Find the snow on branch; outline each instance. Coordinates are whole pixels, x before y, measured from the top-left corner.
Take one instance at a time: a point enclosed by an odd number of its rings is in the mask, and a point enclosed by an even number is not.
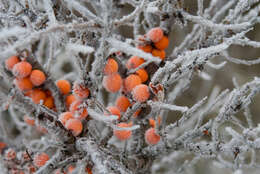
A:
[[[210,20],[208,20],[202,17],[198,16],[194,16],[184,12],[183,11],[183,15],[186,19],[199,24],[203,26],[207,27],[213,31],[219,31],[224,32],[228,30],[240,31],[245,30],[253,26],[252,22],[245,22],[238,24],[218,24],[214,23]]]
[[[70,43],[71,44],[67,44],[66,48],[71,51],[80,52],[86,54],[88,54],[94,52],[94,48],[89,46],[86,46],[78,44],[74,44]]]
[[[110,45],[114,48],[115,48],[119,51],[125,52],[126,54],[136,56],[141,57],[146,60],[151,62],[160,63],[161,61],[161,59],[155,57],[150,54],[143,52],[143,51],[132,46],[127,43],[111,38],[108,38],[107,40]]]

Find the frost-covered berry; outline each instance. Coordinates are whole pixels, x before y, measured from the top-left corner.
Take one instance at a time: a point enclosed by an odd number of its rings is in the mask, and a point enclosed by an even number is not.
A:
[[[34,126],[35,124],[35,120],[26,115],[23,117],[24,121],[25,122],[29,125]]]
[[[80,100],[82,100],[88,97],[90,93],[89,89],[84,85],[77,82],[76,81],[73,85],[73,93],[76,98]]]
[[[118,139],[122,141],[125,140],[129,139],[131,137],[132,133],[132,131],[128,130],[114,130],[114,134]],[[120,123],[116,126],[123,128],[125,127],[129,127],[132,125],[130,124],[124,123]]]
[[[152,29],[148,31],[147,36],[151,41],[155,43],[161,40],[162,39],[164,34],[163,35],[163,30],[159,27],[155,27],[157,28],[152,28]]]
[[[65,101],[66,103],[66,107],[69,108],[71,104],[75,101],[76,101],[76,97],[72,94],[71,94],[67,96],[66,97]]]
[[[104,68],[104,73],[105,75],[109,75],[117,72],[118,70],[118,64],[114,59],[110,58],[109,58],[106,63],[105,67]]]
[[[18,89],[22,91],[31,90],[33,87],[33,85],[28,77],[26,78],[20,78],[22,79],[18,78],[20,79],[16,78],[14,81],[14,83]]]
[[[49,160],[49,156],[45,153],[44,152],[36,155],[35,156],[33,160],[34,165],[38,167],[40,167],[44,166],[47,161]]]
[[[57,86],[61,93],[65,95],[69,93],[71,89],[71,86],[69,81],[65,80],[58,80],[56,83]]]
[[[118,116],[118,120],[119,120],[121,115],[120,112],[120,111],[117,107],[113,106],[110,106],[106,108],[112,115],[114,115]],[[105,115],[109,115],[111,114],[105,113]]]
[[[136,71],[136,73],[140,78],[142,83],[146,82],[148,79],[148,74],[146,70],[144,69],[140,69]]]
[[[146,45],[142,46],[144,45],[140,45],[139,44],[138,49],[140,49],[145,52],[150,53],[152,52],[152,46],[150,45]]]
[[[127,109],[131,104],[128,98],[127,97],[122,95],[123,96],[119,96],[116,100],[115,104],[118,109],[122,112],[125,112]]]
[[[112,92],[113,93],[118,92],[121,88],[122,84],[122,80],[121,76],[117,73],[115,73],[110,75],[104,76],[103,81],[103,83],[102,81],[104,87],[108,92]]]
[[[132,91],[132,95],[134,100],[138,102],[145,102],[150,96],[150,94],[148,86],[143,84],[139,84],[141,85],[137,85]]]
[[[12,71],[13,68],[15,64],[19,63],[20,61],[18,57],[16,56],[13,56],[9,57],[9,58],[5,60],[5,66],[7,70]]]
[[[82,102],[78,100],[76,100],[76,101],[72,103],[69,110],[71,111],[75,118],[79,119],[83,119],[87,117],[88,116],[88,112],[86,108],[86,106],[84,106]]]
[[[54,98],[52,96],[48,96],[45,100],[43,104],[45,106],[50,109],[54,108]]]
[[[66,129],[70,130],[74,136],[77,136],[82,132],[83,128],[82,122],[78,119],[69,119],[66,123],[65,125]]]
[[[164,50],[154,49],[152,51],[152,55],[156,57],[158,57],[162,60],[164,60],[166,56],[166,54]]]
[[[72,112],[64,112],[60,114],[58,119],[65,127],[65,125],[68,120],[73,118],[73,116]]]
[[[33,85],[38,86],[42,85],[45,81],[46,80],[46,76],[45,75],[42,71],[38,70],[33,70],[30,75],[30,79]]]
[[[34,89],[28,93],[29,95],[29,96],[35,104],[39,104],[41,100],[42,101],[44,102],[46,98],[46,96],[45,92],[39,89]]]
[[[169,44],[169,40],[167,36],[163,36],[163,38],[159,41],[155,43],[154,44],[157,49],[162,50],[163,50],[167,48]]]
[[[160,136],[157,134],[156,133],[154,128],[148,128],[150,129],[146,130],[145,135],[145,141],[148,143],[146,144],[153,145],[157,144],[160,140]]]
[[[141,58],[137,56],[133,56],[129,59],[128,60],[126,64],[126,67],[129,69],[135,69],[136,68],[145,62],[144,59]]]
[[[20,62],[14,65],[12,69],[12,71],[13,75],[17,77],[18,78],[24,78],[30,75],[32,70],[32,68],[31,64],[25,61],[21,61],[23,62]]]
[[[142,83],[140,82],[142,82],[140,77],[137,75],[132,74],[128,76],[124,81],[124,88],[126,91],[127,92],[131,92],[133,88],[140,84]]]

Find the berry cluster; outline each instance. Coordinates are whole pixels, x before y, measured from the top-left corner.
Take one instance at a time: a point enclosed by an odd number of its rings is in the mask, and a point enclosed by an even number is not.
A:
[[[27,62],[25,58],[22,60],[17,56],[12,56],[5,61],[5,66],[7,70],[11,71],[14,76],[15,76],[14,83],[17,88],[23,92],[25,96],[30,97],[35,104],[39,104],[42,100],[42,104],[49,108],[49,109],[53,109],[54,107],[54,100],[51,94],[48,90],[43,90],[44,82],[46,81],[46,77],[45,73],[38,69],[33,69],[32,65],[28,62]]]
[[[119,93],[119,94],[113,106],[108,106],[104,111],[104,115],[107,116],[113,115],[118,117],[117,129],[113,131],[114,136],[119,140],[123,141],[129,139],[132,135],[132,130],[122,130],[121,128],[133,127],[133,122],[131,121],[127,122],[123,119],[121,117],[129,108],[137,102],[140,103],[144,103],[149,99],[155,100],[153,88],[148,85],[150,82],[147,66],[139,67],[146,61],[142,58],[137,56],[132,56],[124,62],[126,67],[119,67],[118,60],[116,57],[110,56],[107,60],[103,70],[104,75],[102,84],[107,91],[111,93]],[[12,73],[15,78],[14,81],[15,86],[27,97],[31,98],[32,102],[42,105],[56,112],[56,108],[51,90],[46,87],[46,76],[44,72],[33,67],[25,58],[21,58],[18,56],[12,56],[5,61],[5,68]],[[56,80],[56,86],[64,100],[63,102],[66,104],[66,109],[64,112],[60,113],[58,119],[65,128],[75,136],[79,136],[83,130],[83,122],[88,117],[87,104],[87,100],[90,96],[90,91],[85,83],[78,81],[73,82],[73,86],[69,81],[64,79]],[[138,38],[137,48],[147,53],[150,53],[154,56],[159,58],[163,61],[165,58],[165,50],[169,43],[168,38],[161,28],[153,28],[146,34]],[[6,150],[7,144],[0,142],[0,148],[1,152],[5,151],[5,159],[8,160],[19,161],[24,164],[25,156],[27,156],[26,160],[26,165],[21,166],[27,166],[28,173],[34,173],[36,169],[43,166],[49,160],[49,156],[45,152],[33,154],[23,153],[24,158],[18,158],[16,151],[10,148]],[[147,129],[144,135],[145,142],[150,145],[155,145],[160,141],[160,137],[156,132],[156,126],[160,125],[160,117],[158,117],[157,122],[153,119],[149,119],[149,123],[151,127]],[[55,174],[64,173],[72,173],[75,167],[71,165],[65,169],[57,169]],[[24,117],[24,122],[31,126],[35,126],[37,122],[26,114]],[[139,108],[132,116],[133,119],[137,119],[143,108]],[[47,133],[46,129],[38,125],[37,129],[42,132]],[[14,172],[22,174],[24,170],[17,169],[13,167]],[[92,172],[90,167],[86,167],[86,173],[91,174]],[[120,70],[124,68],[125,72]]]
[[[86,108],[88,104],[83,100],[87,98],[88,98],[90,94],[90,90],[82,83],[75,81],[73,85],[73,94],[69,94],[70,90],[70,83],[65,80],[60,80],[56,83],[62,93],[64,94],[68,94],[65,100],[68,111],[64,112],[59,115],[59,121],[63,124],[65,128],[71,131],[74,136],[77,136],[82,132],[83,128],[82,120],[86,119],[88,115],[88,112]]]
[[[19,90],[23,92],[24,96],[30,97],[35,104],[42,104],[50,109],[56,110],[55,108],[54,99],[50,90],[45,88],[44,84],[46,77],[43,71],[37,69],[33,69],[32,65],[24,59],[22,60],[17,56],[12,56],[5,61],[5,65],[6,69],[12,72],[15,77],[14,84]],[[85,85],[78,82],[74,82],[73,91],[71,91],[71,85],[69,81],[61,79],[56,82],[56,85],[60,92],[64,97],[66,105],[68,111],[60,114],[59,119],[66,129],[70,130],[74,136],[78,136],[82,132],[83,126],[81,120],[86,118],[88,114],[86,107],[86,104],[82,101],[89,96],[90,92],[88,88]],[[28,116],[24,116],[24,121],[29,125],[34,126],[36,121]],[[42,132],[46,132],[47,130],[43,128],[38,126],[37,128]],[[74,94],[69,94],[72,92]]]
[[[128,107],[132,105],[136,102],[142,103],[147,101],[148,99],[152,97],[148,86],[149,80],[149,75],[146,68],[139,67],[146,61],[142,58],[137,56],[132,56],[127,60],[125,65],[125,69],[127,69],[127,75],[118,73],[120,68],[116,59],[112,57],[108,58],[103,71],[105,76],[103,78],[103,86],[108,92],[113,93],[120,92],[120,96],[116,99],[115,106],[106,107],[110,114],[118,116],[119,123],[117,126],[122,128],[125,127],[131,127],[133,123],[120,122],[120,118],[123,113],[127,111]],[[159,58],[163,61],[165,58],[165,49],[168,47],[169,43],[168,37],[166,36],[161,28],[157,27],[152,29],[146,34],[138,38],[138,43],[137,48],[147,53],[150,53],[154,56]],[[145,134],[145,138],[147,143],[151,145],[157,144],[161,137],[155,133],[154,128],[149,128]],[[114,135],[120,140],[126,140],[130,138],[133,133],[129,130],[114,130]],[[136,118],[142,110],[140,109],[134,113],[133,117]],[[155,128],[155,120],[150,119],[150,125]],[[135,73],[130,73],[130,72],[137,68],[137,72],[136,70]],[[104,113],[105,115],[109,115],[108,113]],[[123,80],[122,77],[126,77]]]

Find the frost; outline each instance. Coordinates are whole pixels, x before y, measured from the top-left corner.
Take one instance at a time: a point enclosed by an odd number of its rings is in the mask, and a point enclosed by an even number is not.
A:
[[[28,173],[27,168],[32,162],[34,155],[40,152],[47,152],[51,158],[44,166],[35,169],[37,174],[54,173],[57,168],[68,173],[67,168],[72,164],[75,168],[72,173],[85,173],[86,167],[96,174],[146,174],[150,173],[181,174],[201,172],[214,174],[219,172],[218,168],[222,168],[233,174],[240,174],[253,172],[257,173],[260,166],[258,156],[260,145],[260,126],[257,112],[259,103],[260,83],[258,65],[260,61],[258,52],[260,45],[257,28],[260,22],[259,14],[260,10],[259,0],[196,0],[190,8],[185,8],[190,4],[180,0],[26,0],[1,0],[0,5],[0,49],[1,53],[0,80],[0,171],[4,173]],[[123,80],[143,67],[148,73],[148,80],[144,83],[149,86],[150,98],[145,102],[134,102],[131,93],[125,93],[123,84],[118,93],[108,93],[102,85],[104,74],[103,70],[109,57],[117,62],[118,72]],[[32,88],[44,90],[45,98],[53,99],[55,107],[48,108],[44,98],[40,104],[35,104],[30,97],[30,91],[21,91],[13,84],[14,74],[5,68],[5,60],[14,55],[24,61],[28,61],[34,69],[40,69],[46,76],[46,82],[39,87]],[[81,120],[83,131],[76,138],[58,119],[60,114],[69,110],[69,102],[65,100],[72,92],[62,95],[55,83],[59,79],[66,79],[72,84],[76,82],[89,89],[89,96],[79,100],[83,103],[80,109],[86,109],[88,113],[86,118]],[[157,46],[145,35],[152,27],[160,27],[169,39],[170,43],[164,60],[140,49],[139,45],[150,45],[153,50]],[[120,112],[120,118],[117,114],[105,115],[108,106],[114,106],[118,95],[124,95],[129,99],[131,104],[125,112]],[[152,125],[160,138],[160,143],[151,146],[145,142],[144,134]],[[124,66],[131,56],[142,57],[146,61],[134,69],[129,70]],[[113,130],[131,131],[131,138],[125,141],[118,140],[113,134]],[[14,160],[8,160],[5,156],[7,148],[12,148],[18,153]],[[29,125],[23,120],[25,115],[34,120],[35,125]],[[130,126],[122,128],[116,125],[123,122]],[[22,159],[25,151],[29,157],[29,161]],[[244,57],[240,56],[241,51],[236,46],[243,47]],[[7,147],[3,148],[1,143],[6,143]]]

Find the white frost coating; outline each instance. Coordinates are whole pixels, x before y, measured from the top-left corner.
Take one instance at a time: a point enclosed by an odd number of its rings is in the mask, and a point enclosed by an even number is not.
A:
[[[199,24],[203,26],[207,27],[214,31],[220,31],[224,32],[228,30],[233,30],[240,31],[246,29],[253,25],[249,22],[245,22],[238,24],[218,24],[214,23],[210,20],[208,20],[202,17],[198,16],[193,16],[187,13],[183,13],[183,14],[186,19]]]
[[[87,54],[91,53],[95,51],[93,47],[81,45],[79,44],[74,44],[71,43],[67,44],[66,48],[69,50],[77,52],[81,52],[82,53]]]
[[[158,7],[147,7],[146,12],[149,13],[155,13],[159,11]]]
[[[92,109],[90,108],[87,109],[87,110],[90,116],[94,119],[100,121],[106,122],[110,122],[118,119],[118,116],[112,115],[107,116],[102,114],[98,113]]]
[[[54,14],[53,7],[52,9],[51,2],[52,4],[51,0],[44,0],[43,3],[44,1],[44,6],[46,11],[48,15],[48,17],[51,23],[54,24],[56,23],[56,18]]]
[[[140,13],[141,13],[144,8],[146,4],[147,0],[142,0],[141,4],[136,7],[138,8],[135,8],[135,9],[132,13],[127,15],[128,16],[124,16],[119,20],[115,20],[114,23],[116,25],[124,24],[125,23],[130,22],[135,19],[136,16]]]
[[[27,29],[17,26],[16,26],[9,28],[5,28],[0,31],[0,39],[5,39],[12,36],[17,36],[15,35],[20,36],[25,34],[29,31]]]
[[[130,131],[135,130],[140,128],[140,126],[138,125],[134,125],[130,127],[119,127],[114,125],[114,126],[111,127],[115,130],[123,130]]]
[[[182,106],[178,106],[164,103],[160,102],[154,102],[150,100],[147,102],[147,103],[153,107],[153,106],[158,107],[162,109],[166,109],[174,111],[186,112],[189,108],[185,106],[184,107]]]
[[[99,23],[102,23],[102,20],[98,17],[95,15],[89,10],[83,6],[78,2],[76,0],[70,1],[72,0],[65,0],[68,5],[68,7],[73,8],[75,8],[77,10],[83,15],[90,19],[94,20]]]
[[[144,52],[139,49],[136,48],[128,44],[118,40],[112,38],[108,38],[107,40],[109,44],[110,44],[119,51],[125,52],[127,54],[135,56],[141,57],[146,60],[149,61],[158,63],[161,62],[161,59],[155,57],[150,54]]]

